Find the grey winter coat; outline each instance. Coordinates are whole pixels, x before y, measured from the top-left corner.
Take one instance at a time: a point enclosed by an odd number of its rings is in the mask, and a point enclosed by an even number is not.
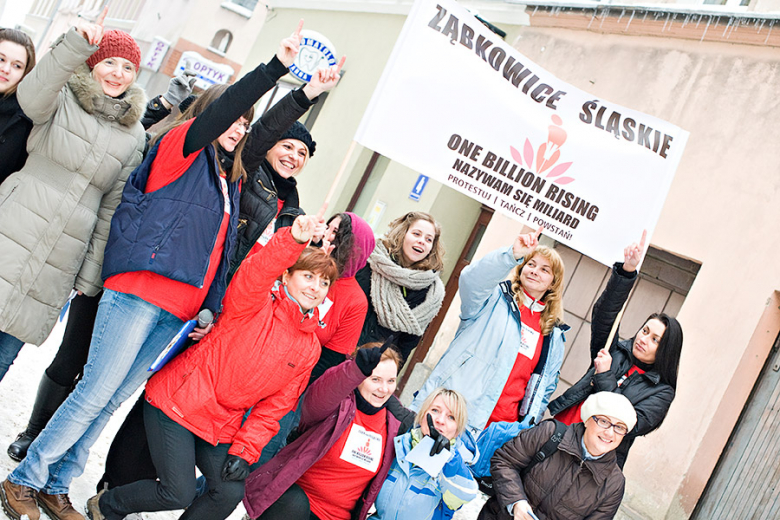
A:
[[[101,267],[111,217],[121,198],[122,189],[129,175],[141,161],[145,137],[140,121],[146,101],[143,89],[133,84],[122,98],[107,97],[84,62],[96,49],[72,28],[59,39],[20,84],[17,91],[18,103],[34,124],[27,143],[29,157],[24,167],[9,177],[0,187],[0,330],[29,343],[40,344],[47,338],[73,287],[92,297],[102,288]]]

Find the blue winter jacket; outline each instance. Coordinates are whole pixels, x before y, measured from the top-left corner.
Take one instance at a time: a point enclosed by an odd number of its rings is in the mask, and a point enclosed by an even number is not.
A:
[[[412,431],[394,438],[396,456],[375,503],[376,511],[368,520],[443,520],[451,518],[455,510],[474,499],[478,492],[478,487],[468,467],[480,457],[473,437],[468,430],[464,434],[457,438],[451,450],[451,456],[439,475],[434,478],[417,466],[406,461],[406,457],[412,449]]]
[[[150,271],[174,280],[198,287],[203,286],[209,263],[209,259],[217,239],[225,209],[215,149],[211,144],[201,150],[190,168],[175,181],[150,193],[143,193],[153,163],[162,139],[151,149],[143,162],[130,176],[123,191],[122,200],[114,214],[104,257],[102,276],[104,280],[116,274],[138,271]],[[229,224],[219,267],[202,306],[218,313],[226,289],[230,255],[236,236],[240,192],[238,181],[228,183],[231,211]]]
[[[459,279],[461,303],[460,325],[451,344],[422,387],[416,394],[410,408],[416,411],[431,392],[441,386],[458,391],[467,399],[469,426],[475,434],[484,428],[501,394],[517,358],[521,332],[520,326],[498,284],[506,278],[512,269],[523,262],[514,258],[511,247],[494,251],[463,269]],[[562,324],[556,326],[550,334],[544,337],[544,346],[547,350],[547,358],[538,374],[532,375],[526,389],[527,413],[519,419],[525,428],[539,422],[556,387],[564,355],[564,333],[569,327]]]

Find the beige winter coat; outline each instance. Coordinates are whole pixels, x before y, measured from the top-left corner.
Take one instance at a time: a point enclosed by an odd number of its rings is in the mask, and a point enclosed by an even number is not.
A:
[[[18,101],[25,113],[34,123],[27,145],[29,156],[23,169],[10,176],[0,187],[0,330],[29,343],[40,344],[47,338],[73,287],[94,296],[102,287],[101,268],[111,217],[120,200],[125,180],[142,159],[145,135],[140,121],[146,102],[143,90],[134,84],[121,99],[105,96],[84,62],[97,49],[72,29],[59,39],[18,87]]]

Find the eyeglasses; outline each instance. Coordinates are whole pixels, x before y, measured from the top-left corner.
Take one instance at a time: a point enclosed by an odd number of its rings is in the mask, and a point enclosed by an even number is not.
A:
[[[611,427],[616,435],[624,436],[628,433],[628,429],[625,425],[621,424],[614,424],[605,418],[597,416],[592,416],[592,418],[597,425],[602,429],[607,430]]]
[[[239,118],[239,120],[234,122],[231,126],[234,127],[238,128],[243,130],[245,134],[250,132],[252,128],[252,127],[251,123],[247,122],[242,122]]]

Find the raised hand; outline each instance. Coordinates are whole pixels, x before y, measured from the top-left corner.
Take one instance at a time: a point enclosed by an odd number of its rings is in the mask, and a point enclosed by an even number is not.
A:
[[[90,23],[83,19],[77,24],[76,29],[88,42],[91,45],[98,45],[101,43],[104,33],[104,29],[103,25],[108,11],[108,5],[106,5],[94,23]]]
[[[332,89],[338,82],[341,76],[340,72],[346,60],[346,56],[342,56],[338,64],[326,69],[319,69],[313,74],[309,83],[303,87],[303,91],[307,98],[311,100],[323,93]]]
[[[173,77],[169,83],[168,90],[162,96],[163,99],[168,102],[171,106],[178,105],[192,93],[192,89],[197,79],[195,71],[186,68],[181,75]]]
[[[381,360],[382,354],[389,348],[390,343],[386,341],[383,345],[371,348],[365,348],[358,350],[355,356],[355,361],[358,367],[365,376],[369,377]]]
[[[301,33],[303,26],[305,20],[301,19],[295,32],[290,36],[282,40],[276,55],[280,62],[289,68],[298,53],[301,39]]]
[[[645,245],[647,233],[647,230],[643,230],[642,236],[639,244],[635,243],[628,246],[624,249],[624,259],[623,270],[627,272],[635,272],[642,260],[645,250]]]
[[[327,203],[324,203],[317,215],[302,215],[297,217],[293,223],[291,230],[293,238],[300,244],[307,243],[317,236],[322,237],[327,230],[324,218],[324,215],[327,208]]]
[[[595,373],[603,373],[609,371],[611,367],[612,358],[609,352],[605,347],[598,352],[596,357],[594,360]]]
[[[431,415],[426,413],[426,419],[429,432],[428,436],[432,438],[434,442],[430,452],[431,457],[440,453],[445,449],[450,450],[450,440],[436,429]]]
[[[520,234],[515,240],[512,247],[515,260],[525,257],[530,252],[534,250],[538,245],[538,240],[543,230],[543,226],[540,226],[536,232],[525,234]]]

